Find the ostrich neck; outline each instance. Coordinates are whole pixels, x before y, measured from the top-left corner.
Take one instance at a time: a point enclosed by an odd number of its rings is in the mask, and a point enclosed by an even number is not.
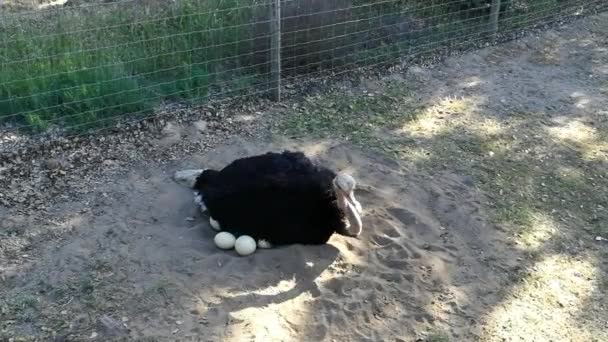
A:
[[[346,230],[349,236],[357,236],[361,233],[362,227],[362,222],[359,213],[358,209],[354,203],[351,203],[349,199],[354,197],[346,193],[340,189],[336,189],[336,193],[339,207],[344,213],[349,224],[349,226]]]

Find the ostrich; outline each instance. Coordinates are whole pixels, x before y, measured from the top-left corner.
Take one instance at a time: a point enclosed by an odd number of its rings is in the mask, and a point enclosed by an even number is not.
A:
[[[218,231],[222,230],[237,236],[247,235],[255,239],[258,248],[270,248],[274,246],[290,244],[325,244],[333,233],[356,238],[361,233],[362,227],[361,215],[362,207],[355,198],[354,193],[356,182],[352,176],[344,173],[337,173],[325,167],[316,165],[301,152],[285,151],[281,153],[270,152],[260,155],[235,160],[220,171],[207,169],[198,171],[193,187],[196,201],[203,211],[208,211],[212,228]]]

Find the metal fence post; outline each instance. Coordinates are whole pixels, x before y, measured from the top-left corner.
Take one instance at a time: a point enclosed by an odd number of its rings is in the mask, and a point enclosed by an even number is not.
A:
[[[272,92],[272,97],[274,101],[280,101],[281,97],[281,23],[281,0],[272,0],[271,9],[271,18],[270,23],[271,27],[270,31],[271,41],[271,79],[270,84]]]
[[[489,29],[492,34],[492,35],[496,35],[498,31],[498,23],[500,11],[501,4],[501,0],[492,0],[491,7],[491,9],[489,19]]]

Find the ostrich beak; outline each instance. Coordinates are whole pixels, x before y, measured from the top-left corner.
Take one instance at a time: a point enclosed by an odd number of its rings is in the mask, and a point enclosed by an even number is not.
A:
[[[359,215],[362,215],[363,210],[361,204],[356,200],[354,195],[354,191],[352,191],[348,194],[348,198],[350,202],[354,207]]]
[[[345,206],[345,210],[347,214],[350,225],[348,229],[348,235],[352,237],[356,237],[360,235],[363,226],[362,221],[360,215],[361,210],[361,206],[358,201],[354,200],[354,195],[352,192],[344,197]]]
[[[350,226],[341,234],[353,237],[357,237],[362,231],[362,221],[360,216],[362,212],[361,204],[355,199],[354,192],[356,185],[356,181],[350,175],[344,174],[339,174],[333,181],[334,188],[339,204],[346,215]]]

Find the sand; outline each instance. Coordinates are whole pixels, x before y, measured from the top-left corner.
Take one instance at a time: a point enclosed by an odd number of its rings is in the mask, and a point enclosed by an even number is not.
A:
[[[254,143],[243,140],[236,140],[205,154],[163,169],[144,169],[133,171],[106,190],[111,199],[105,206],[78,218],[78,231],[63,245],[52,248],[38,267],[51,287],[57,287],[91,267],[95,268],[99,291],[94,300],[113,303],[125,318],[124,330],[109,329],[105,336],[155,337],[161,340],[210,341],[379,340],[410,340],[448,322],[453,336],[468,330],[475,312],[483,312],[488,295],[500,289],[501,283],[490,276],[490,268],[501,267],[508,269],[512,265],[489,263],[484,258],[484,250],[491,249],[493,256],[500,252],[493,241],[499,237],[484,220],[479,197],[469,178],[441,173],[424,180],[415,178],[398,162],[331,141]],[[213,243],[214,233],[194,203],[191,190],[171,179],[175,171],[193,168],[221,167],[236,158],[283,148],[299,148],[334,169],[351,171],[360,184],[356,194],[364,209],[364,231],[358,239],[335,235],[323,246],[297,245],[258,251],[252,256],[240,257],[233,251],[218,250]]]

